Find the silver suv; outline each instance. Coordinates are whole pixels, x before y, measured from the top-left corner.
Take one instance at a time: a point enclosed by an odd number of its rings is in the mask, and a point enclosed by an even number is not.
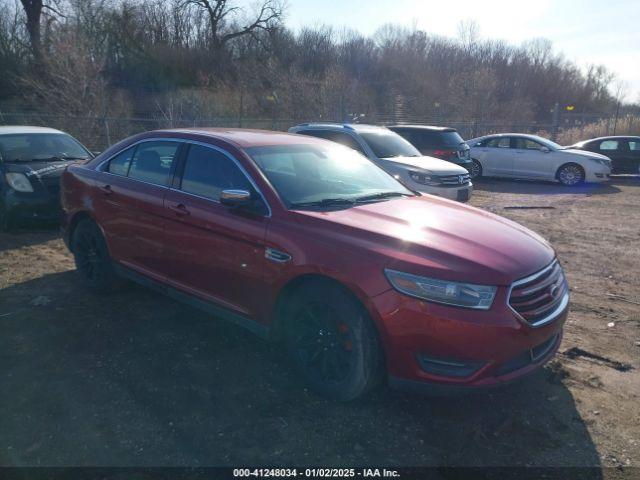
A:
[[[358,124],[338,124],[304,123],[288,129],[290,133],[296,133],[330,140],[352,148],[367,157],[390,174],[398,178],[411,188],[418,191],[460,201],[469,201],[473,188],[468,171],[460,166],[435,158],[422,155],[413,145],[396,133],[384,127]]]

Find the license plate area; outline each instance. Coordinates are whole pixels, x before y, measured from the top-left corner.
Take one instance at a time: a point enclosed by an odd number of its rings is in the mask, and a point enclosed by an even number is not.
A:
[[[467,189],[462,189],[457,191],[457,200],[460,201],[468,201],[469,199],[469,190]]]

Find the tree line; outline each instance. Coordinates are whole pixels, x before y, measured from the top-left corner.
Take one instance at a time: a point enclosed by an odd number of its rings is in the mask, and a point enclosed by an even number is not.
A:
[[[292,31],[285,23],[286,5],[277,0],[264,0],[254,9],[244,8],[232,0],[0,0],[0,110],[25,109],[99,118],[142,116],[178,120],[225,116],[240,124],[250,118],[344,121],[356,118],[377,122],[420,118],[512,124],[549,123],[554,107],[571,105],[574,112],[613,113],[618,100],[611,91],[614,75],[603,66],[593,65],[583,70],[555,51],[548,40],[536,39],[517,45],[480,37],[474,23],[461,24],[457,38],[444,38],[418,29],[387,25],[368,37],[355,31],[322,26]]]

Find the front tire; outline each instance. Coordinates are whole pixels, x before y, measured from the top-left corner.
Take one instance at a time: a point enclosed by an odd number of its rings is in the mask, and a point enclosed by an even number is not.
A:
[[[321,280],[309,282],[296,291],[286,311],[284,338],[286,348],[296,368],[312,390],[329,399],[341,401],[350,401],[362,396],[377,384],[381,377],[382,357],[376,330],[368,314],[355,298],[342,287]]]
[[[98,292],[107,292],[115,290],[120,283],[120,279],[115,273],[105,240],[100,229],[96,223],[89,219],[82,219],[73,231],[71,244],[77,272],[85,285],[91,290]]]
[[[583,183],[585,179],[585,174],[584,169],[579,165],[574,163],[570,163],[564,165],[560,167],[556,175],[558,180],[562,185],[567,186],[575,186]]]
[[[482,167],[479,161],[478,161],[474,159],[472,160],[472,164],[470,167],[470,175],[471,179],[475,179],[478,178],[482,176]]]

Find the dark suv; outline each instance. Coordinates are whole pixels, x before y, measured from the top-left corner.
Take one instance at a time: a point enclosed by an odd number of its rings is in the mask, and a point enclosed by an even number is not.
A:
[[[445,127],[414,125],[398,125],[387,127],[402,136],[411,143],[424,155],[439,158],[459,165],[470,171],[472,163],[470,157],[470,148],[459,134],[456,129]]]

